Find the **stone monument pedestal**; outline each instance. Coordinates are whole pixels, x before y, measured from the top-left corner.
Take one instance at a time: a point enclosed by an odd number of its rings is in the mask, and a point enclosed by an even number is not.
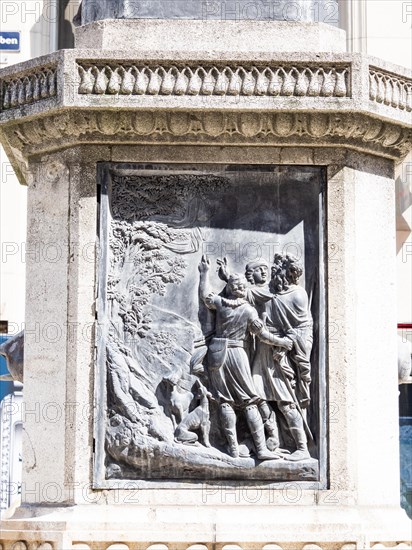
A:
[[[411,76],[403,69],[357,54],[296,52],[274,51],[270,42],[257,44],[253,58],[232,42],[228,33],[216,56],[209,43],[172,53],[162,40],[162,24],[167,35],[169,22],[155,22],[158,43],[142,49],[130,29],[142,22],[104,22],[79,30],[80,48],[59,52],[1,71],[3,91],[0,124],[2,142],[23,183],[28,185],[27,281],[23,423],[24,429],[22,504],[13,517],[2,524],[1,549],[224,550],[344,550],[410,547],[410,523],[399,505],[399,467],[395,268],[395,207],[394,165],[408,153],[411,143]],[[322,167],[326,187],[319,210],[319,265],[316,278],[320,306],[316,326],[319,356],[314,370],[317,390],[311,423],[316,426],[318,476],[315,480],[181,479],[164,479],[98,478],[96,464],[104,449],[106,386],[100,382],[96,352],[103,324],[101,314],[102,233],[97,240],[96,226],[104,227],[100,173],[102,163],[124,174],[153,172],[166,165],[181,173],[199,164],[203,174],[215,173],[216,166],[297,168]],[[113,50],[105,33],[111,38],[114,27],[121,35],[122,51]],[[179,21],[181,37],[193,22]],[[102,49],[87,49],[94,39]],[[126,48],[129,35],[134,49]]]

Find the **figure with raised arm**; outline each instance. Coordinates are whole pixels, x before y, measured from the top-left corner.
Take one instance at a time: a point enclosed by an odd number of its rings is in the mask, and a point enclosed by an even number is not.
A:
[[[266,329],[256,310],[246,299],[247,282],[243,274],[231,274],[228,279],[225,291],[219,295],[210,290],[208,280],[210,262],[204,255],[199,265],[200,279],[200,296],[207,308],[216,311],[215,333],[209,344],[208,355],[208,371],[211,392],[219,404],[222,425],[228,445],[230,455],[235,458],[239,456],[239,450],[236,431],[236,410],[243,411],[255,446],[257,458],[261,460],[275,459],[280,457],[268,450],[266,445],[263,422],[258,407],[261,399],[256,390],[253,380],[248,356],[245,349],[247,337],[251,334],[270,345],[291,350],[293,342],[290,338],[271,335]]]
[[[246,290],[246,299],[256,310],[260,319],[265,323],[267,316],[267,310],[273,297],[271,290],[269,286],[270,280],[268,263],[262,259],[258,259],[248,263],[245,268],[245,277],[249,284]],[[275,411],[273,409],[263,397],[258,405],[264,425],[264,429],[267,437],[266,443],[269,450],[280,452],[280,443],[279,430]],[[246,350],[251,366],[255,361],[265,363],[272,362],[274,352],[275,348],[261,340],[253,336],[249,336]],[[230,276],[227,258],[217,260],[219,268],[218,271],[219,278],[227,282]],[[294,339],[294,334],[291,330],[287,336],[292,340]],[[264,396],[265,392],[260,388],[260,392],[256,385],[260,397]],[[261,385],[261,378],[257,377],[257,382]]]

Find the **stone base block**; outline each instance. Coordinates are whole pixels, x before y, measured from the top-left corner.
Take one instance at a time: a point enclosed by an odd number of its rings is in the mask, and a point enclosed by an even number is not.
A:
[[[406,550],[411,548],[411,527],[405,513],[399,509],[381,509],[346,507],[335,507],[269,506],[258,508],[251,506],[198,507],[194,506],[167,506],[154,508],[149,506],[128,506],[123,503],[122,507],[90,505],[54,509],[37,507],[19,508],[14,519],[4,521],[1,538],[1,550],[231,550],[330,550],[389,549]]]
[[[126,50],[135,52],[152,51],[158,56],[163,53],[180,52],[213,51],[217,62],[220,56],[230,53],[243,53],[252,59],[251,48],[256,52],[331,52],[342,53],[346,51],[345,31],[324,23],[271,21],[242,21],[210,20],[206,21],[186,20],[149,19],[123,20],[109,20],[97,21],[77,28],[75,32],[76,48],[110,50]]]

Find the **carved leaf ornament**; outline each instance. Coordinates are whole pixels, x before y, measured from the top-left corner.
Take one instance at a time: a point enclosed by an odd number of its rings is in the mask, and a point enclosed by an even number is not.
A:
[[[79,95],[119,95],[178,96],[242,96],[351,98],[351,81],[352,77],[350,64],[289,66],[285,64],[276,66],[236,65],[219,66],[206,64],[194,66],[160,65],[139,65],[132,62],[123,64],[84,62],[76,62],[79,81],[77,91]],[[3,79],[1,87],[1,110],[7,110],[58,96],[57,77],[57,65],[41,66],[18,77]],[[370,101],[408,112],[412,110],[412,80],[371,66],[369,70],[369,97]]]
[[[216,67],[139,66],[135,65],[128,66],[100,65],[84,66],[79,63],[78,68],[80,79],[78,94],[163,95],[184,95],[253,96],[301,96],[349,97],[350,93],[348,81],[349,67],[277,67]]]
[[[56,96],[57,92],[56,72],[56,68],[46,68],[20,78],[14,79],[3,84],[2,105],[2,109],[8,109]]]
[[[412,82],[404,80],[394,75],[371,69],[369,76],[369,81],[370,99],[372,101],[403,110],[412,111]]]

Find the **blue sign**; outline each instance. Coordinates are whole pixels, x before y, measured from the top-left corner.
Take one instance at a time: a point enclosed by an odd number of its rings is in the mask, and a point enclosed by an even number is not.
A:
[[[14,386],[12,381],[8,382],[0,381],[0,402],[8,394],[13,392],[13,386]],[[0,375],[10,374],[7,368],[7,364],[6,360],[4,356],[0,355]],[[11,337],[7,335],[0,335],[0,344],[2,344]]]
[[[20,32],[6,32],[0,31],[0,51],[20,51]]]

